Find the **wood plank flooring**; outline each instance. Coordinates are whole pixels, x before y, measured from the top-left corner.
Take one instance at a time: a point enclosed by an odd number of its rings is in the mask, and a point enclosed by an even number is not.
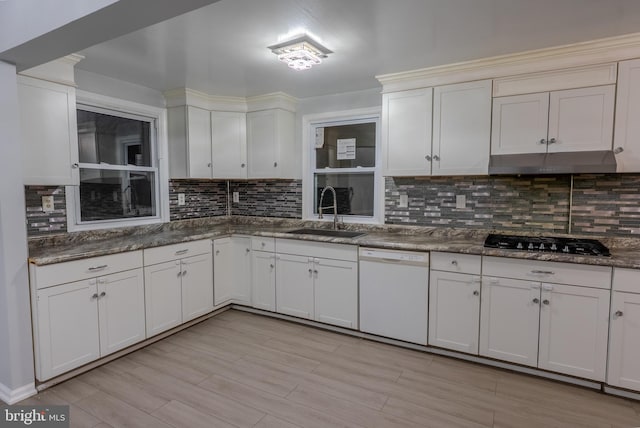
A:
[[[352,427],[357,428],[440,427],[640,427],[640,404],[594,391],[506,371],[360,339],[234,310],[230,310],[152,345],[45,391],[19,404],[70,404],[72,427],[256,427],[265,428]]]

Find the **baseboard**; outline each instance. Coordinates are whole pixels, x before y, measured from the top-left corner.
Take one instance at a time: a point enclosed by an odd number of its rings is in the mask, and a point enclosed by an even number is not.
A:
[[[0,400],[10,405],[14,404],[20,401],[37,394],[34,381],[31,383],[23,386],[12,390],[6,386],[0,382]]]
[[[603,389],[605,393],[622,397],[635,400],[640,401],[640,393],[618,388],[605,385]]]

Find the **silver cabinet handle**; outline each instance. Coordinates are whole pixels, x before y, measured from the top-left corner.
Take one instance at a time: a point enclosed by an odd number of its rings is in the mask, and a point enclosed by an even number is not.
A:
[[[274,264],[270,264],[270,268],[273,269],[274,268]]]
[[[186,275],[187,274],[187,270],[183,270],[185,271],[182,271],[182,276]]]
[[[533,301],[534,304],[539,304],[540,302],[541,301],[537,298],[534,298]]]
[[[216,250],[215,254],[218,255],[220,254],[220,250]]]
[[[104,269],[108,267],[108,265],[106,264],[104,265],[102,265],[93,267],[89,267],[88,270],[89,271],[95,271]]]
[[[106,292],[104,291],[102,291],[99,296],[100,297],[104,297],[106,296]]]
[[[175,252],[175,255],[180,255],[185,254],[190,250],[188,249],[181,249],[183,250],[179,250]]]
[[[548,143],[546,144],[555,144],[557,142],[556,138],[552,138],[546,142]]]
[[[545,299],[541,302],[545,305],[549,305],[550,303],[551,302],[547,299]]]
[[[182,275],[182,271],[179,271],[177,274],[178,278],[179,277]]]
[[[458,261],[456,260],[452,260],[451,263],[451,265],[456,266],[458,265]]]
[[[207,167],[211,167],[213,165],[211,163],[207,163]]]
[[[623,152],[624,150],[624,148],[622,147],[618,147],[613,150],[614,154],[619,154]]]
[[[71,165],[72,169],[76,169],[79,168],[79,164],[78,163],[74,163]]]
[[[250,251],[250,249],[248,248],[246,248],[246,253],[249,253]]]
[[[264,247],[265,247],[266,243],[265,242],[261,242],[261,246]]]
[[[621,317],[623,316],[623,312],[618,310],[618,311],[615,312],[615,314],[617,317]]]
[[[312,274],[313,272],[313,271],[310,267],[308,270],[309,274]]]
[[[479,291],[475,290],[474,292],[473,290],[473,295],[475,296],[479,296],[480,292],[479,294]]]
[[[427,155],[426,154],[425,159],[430,162],[432,161],[432,157],[429,155]]]
[[[318,270],[315,270],[314,268],[313,273],[317,275],[318,274]]]
[[[245,163],[242,163],[241,166],[241,168],[244,168],[245,167]]]
[[[538,144],[545,144],[547,143],[545,139],[543,138],[544,139],[540,139],[538,142]]]
[[[278,165],[278,163],[276,162],[274,162],[274,167],[277,167]]]
[[[97,293],[94,293],[91,297],[91,299],[97,299],[99,297]]]
[[[552,271],[538,270],[532,270],[531,273],[534,274],[538,274],[543,275],[541,274],[548,275],[552,275],[556,274]]]
[[[438,155],[433,155],[433,160],[437,161],[441,160],[440,159]]]

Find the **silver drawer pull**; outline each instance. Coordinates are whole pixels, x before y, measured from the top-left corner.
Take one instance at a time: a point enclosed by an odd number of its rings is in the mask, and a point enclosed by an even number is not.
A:
[[[104,297],[106,296],[106,292],[104,291],[102,291],[99,296],[100,297]]]
[[[174,253],[177,255],[185,254],[190,250],[188,249],[181,249],[183,250],[179,250]]]
[[[475,296],[479,296],[480,292],[479,294],[479,291],[475,290],[474,292],[473,290],[473,295]]]
[[[458,265],[458,261],[456,260],[452,260],[451,263],[451,265],[457,266]]]
[[[552,271],[538,270],[532,270],[531,272],[532,274],[547,275],[552,275],[556,274]]]
[[[92,299],[96,299],[98,298],[98,294],[96,293],[94,293],[91,297]]]
[[[533,301],[534,304],[539,304],[540,302],[541,301],[537,298],[534,298]]]
[[[546,299],[541,302],[545,305],[549,305],[550,303],[550,301]]]
[[[88,270],[89,271],[95,271],[104,269],[108,267],[108,265],[106,264],[104,265],[102,265],[93,267],[89,267]]]
[[[618,311],[615,312],[615,316],[617,317],[621,317],[623,316],[623,312],[618,310]]]

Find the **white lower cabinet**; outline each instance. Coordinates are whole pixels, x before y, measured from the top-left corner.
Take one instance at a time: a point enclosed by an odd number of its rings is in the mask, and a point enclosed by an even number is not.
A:
[[[482,289],[480,335],[480,355],[598,381],[604,381],[606,371],[611,268],[596,266],[583,266],[561,263],[484,257]],[[521,278],[517,279],[491,276],[505,274]],[[537,280],[525,280],[525,278],[537,278]]]
[[[637,286],[640,282],[640,270],[614,268],[612,299],[611,303],[610,334],[607,383],[612,386],[620,387],[640,391],[640,290]]]
[[[142,269],[138,269],[117,273],[37,290],[36,296],[37,316],[37,350],[36,378],[41,381],[46,380],[145,339],[144,292]]]
[[[353,329],[358,329],[358,276],[357,247],[337,244],[313,243],[283,239],[277,239],[276,244],[276,311],[280,313]]]
[[[251,283],[252,279],[251,266],[251,237],[233,236],[214,240],[214,298],[215,306],[231,303],[247,304],[251,304]]]
[[[252,307],[274,312],[276,311],[276,286],[275,253],[267,251],[256,251],[254,250],[252,254],[252,268],[251,295]]]
[[[213,265],[210,240],[201,240],[180,244],[176,244],[144,250],[145,267],[144,272],[146,328],[148,337],[155,335],[212,311],[214,306],[213,301]]]

